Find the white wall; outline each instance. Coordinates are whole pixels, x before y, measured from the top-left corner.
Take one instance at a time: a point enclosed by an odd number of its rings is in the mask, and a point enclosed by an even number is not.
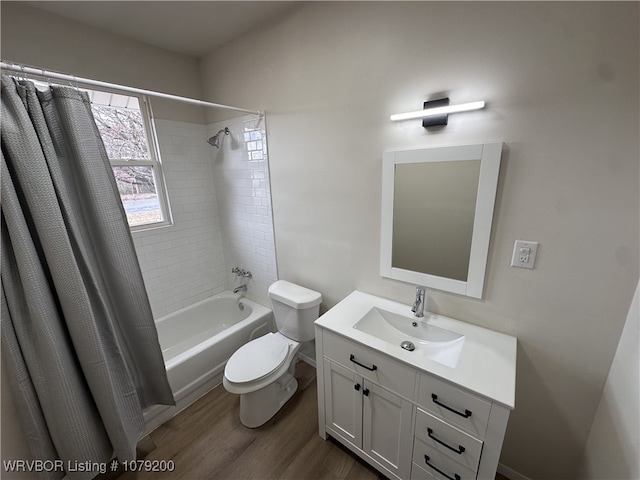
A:
[[[637,287],[635,294],[623,331],[586,444],[580,478],[585,479],[640,479],[640,306],[639,291]]]
[[[279,276],[322,292],[326,310],[356,288],[410,304],[413,286],[380,278],[378,271],[379,252],[381,152],[392,149],[501,141],[505,143],[484,298],[480,301],[430,290],[429,309],[519,337],[516,406],[510,420],[501,462],[531,478],[576,478],[583,449],[617,345],[638,278],[639,159],[638,136],[638,3],[630,2],[305,2],[283,17],[220,48],[202,62],[206,97],[229,104],[249,105],[267,110],[273,211]],[[419,121],[391,123],[388,114],[416,110],[428,97],[449,94],[453,103],[486,99],[486,110],[451,116],[448,127],[435,131],[424,131]],[[509,264],[515,238],[541,242],[535,270],[510,268]]]

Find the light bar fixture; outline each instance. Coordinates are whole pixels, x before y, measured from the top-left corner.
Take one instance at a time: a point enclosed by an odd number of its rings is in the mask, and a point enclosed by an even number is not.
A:
[[[390,116],[390,120],[395,121],[423,118],[423,127],[428,127],[442,125],[447,125],[448,121],[448,114],[482,109],[485,105],[485,101],[479,101],[455,105],[449,105],[449,98],[445,98],[436,100],[424,102],[423,110],[405,113],[395,114]]]

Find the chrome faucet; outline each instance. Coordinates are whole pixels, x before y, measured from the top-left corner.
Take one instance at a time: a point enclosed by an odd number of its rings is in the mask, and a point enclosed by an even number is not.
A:
[[[236,267],[232,268],[231,272],[236,274],[239,278],[240,277],[251,279],[252,278],[252,274],[250,271],[238,268],[239,267]]]
[[[252,278],[252,274],[250,271],[242,269],[238,267],[233,267],[231,272],[236,274],[237,277],[242,277],[243,284],[233,289],[233,293],[236,294],[240,292],[247,292],[247,282]]]
[[[233,293],[236,294],[240,292],[245,292],[247,291],[247,287],[246,284],[243,284],[233,289]]]
[[[414,303],[412,307],[412,311],[415,317],[422,318],[424,315],[425,292],[425,288],[421,286],[416,286],[416,295]]]

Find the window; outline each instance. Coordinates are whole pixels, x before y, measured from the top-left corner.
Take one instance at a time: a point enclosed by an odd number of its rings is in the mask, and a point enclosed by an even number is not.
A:
[[[129,224],[132,230],[136,230],[170,224],[170,217],[161,164],[157,150],[148,101],[145,96],[133,96],[105,91],[91,90],[83,88],[89,95],[96,124],[103,140]]]

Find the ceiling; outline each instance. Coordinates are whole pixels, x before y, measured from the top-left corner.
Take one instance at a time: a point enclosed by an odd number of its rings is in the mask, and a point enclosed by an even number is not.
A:
[[[298,2],[292,1],[210,1],[204,0],[196,1],[28,1],[24,3],[62,17],[118,35],[178,53],[198,58],[207,54],[221,45],[295,7]]]

